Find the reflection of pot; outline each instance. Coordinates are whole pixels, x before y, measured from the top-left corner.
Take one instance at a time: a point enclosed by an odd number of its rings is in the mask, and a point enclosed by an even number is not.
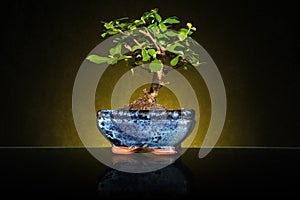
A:
[[[161,166],[166,166],[170,165],[175,162],[178,157],[177,155],[167,155],[161,156],[153,154],[138,153],[140,154],[134,153],[136,154],[124,155],[112,155],[112,165],[113,167],[122,171],[131,172],[140,172],[141,170],[150,171],[152,171],[149,169],[159,169],[163,167]]]
[[[195,114],[194,110],[101,110],[98,111],[97,124],[100,131],[111,143],[113,146],[113,152],[118,153],[130,153],[135,152],[141,149],[148,150],[158,154],[171,153],[176,153],[176,148],[193,130],[195,122]]]
[[[189,195],[194,189],[191,172],[183,165],[179,159],[172,164],[162,169],[156,171],[145,173],[130,173],[124,172],[109,168],[103,175],[100,179],[98,185],[98,192],[99,196],[108,196],[112,195],[116,197],[131,197],[135,194],[142,194],[144,199],[148,195],[167,195],[170,197],[173,195],[178,197],[181,195]],[[123,154],[118,156],[124,156]],[[165,157],[164,155],[159,157]],[[128,156],[133,156],[133,154]],[[125,155],[126,157],[129,155]]]

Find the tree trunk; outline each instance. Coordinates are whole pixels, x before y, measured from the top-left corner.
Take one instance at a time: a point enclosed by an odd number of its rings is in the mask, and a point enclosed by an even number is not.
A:
[[[161,70],[155,73],[153,73],[152,83],[150,89],[150,91],[149,91],[147,96],[149,100],[150,103],[154,103],[156,102],[156,98],[158,95],[160,88],[164,85],[160,84],[162,83],[163,69],[161,69]]]
[[[128,105],[129,110],[152,110],[150,109],[159,110],[164,110],[168,109],[163,106],[156,103],[156,99],[158,95],[160,88],[166,84],[168,84],[162,81],[163,73],[163,65],[161,69],[161,70],[157,72],[153,73],[153,76],[151,86],[149,91],[148,93],[147,89],[143,89],[144,94],[145,96],[138,99]]]

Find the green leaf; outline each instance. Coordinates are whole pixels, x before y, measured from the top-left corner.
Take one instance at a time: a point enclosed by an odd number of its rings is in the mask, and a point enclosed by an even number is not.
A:
[[[173,44],[175,45],[168,46],[166,47],[168,51],[176,54],[182,56],[184,55],[183,51],[174,49],[177,47],[182,47],[182,45],[178,43]]]
[[[103,57],[93,54],[91,55],[89,55],[86,59],[94,63],[99,64],[112,61],[114,59],[112,58],[107,57]]]
[[[165,38],[166,38],[165,34],[155,34],[155,35],[158,39]]]
[[[189,55],[187,58],[188,61],[194,66],[196,66],[194,67],[201,65],[199,64],[203,64],[199,62],[201,61],[198,59],[198,55]]]
[[[117,63],[118,61],[123,60],[127,57],[124,55],[122,55],[117,58],[108,62],[109,64],[113,64],[112,65]]]
[[[193,34],[193,31],[188,31],[187,34],[188,36]]]
[[[131,25],[129,29],[131,30],[135,30],[136,29],[136,25],[133,25],[132,27]]]
[[[111,56],[113,56],[117,54],[120,54],[121,52],[121,44],[118,44],[118,45],[114,47],[109,50]]]
[[[104,27],[107,29],[113,29],[114,27],[113,22],[111,21],[107,23],[104,23]]]
[[[185,47],[179,43],[176,43],[170,46],[167,46],[166,49],[171,52],[176,54],[182,56],[184,55],[183,51],[174,49],[177,47]]]
[[[176,18],[178,17],[173,16],[175,17],[170,17],[164,20],[163,23],[173,24],[180,23],[180,21]]]
[[[163,33],[164,32],[167,30],[167,26],[163,23],[161,23],[160,22],[159,27]]]
[[[142,20],[146,21],[147,22],[154,18],[155,17],[153,12],[146,12],[141,19]]]
[[[179,31],[185,33],[189,32],[189,30],[185,28],[180,28]]]
[[[153,8],[155,9],[151,9],[151,13],[157,13],[158,12],[158,8]]]
[[[106,32],[104,33],[102,33],[101,36],[102,37],[104,38],[108,33]]]
[[[184,52],[183,51],[175,50],[172,52],[178,55],[183,56],[184,56]]]
[[[158,31],[158,26],[155,24],[150,24],[148,27],[149,29],[155,33],[159,32]]]
[[[179,56],[177,56],[170,61],[171,66],[176,66],[179,60]]]
[[[157,42],[161,45],[166,45],[166,41],[162,40],[160,40]]]
[[[161,16],[157,13],[155,13],[155,17],[158,22],[160,23],[162,20]]]
[[[168,36],[173,37],[178,35],[176,32],[172,31],[167,31],[164,33]]]
[[[160,61],[156,59],[152,61],[149,66],[151,72],[157,72],[161,70],[162,66]]]
[[[128,27],[129,23],[122,23],[118,24],[118,28],[119,27],[122,29],[124,29]]]
[[[118,58],[117,58],[113,60],[108,62],[108,64],[114,65],[115,64],[118,62]]]
[[[139,26],[143,24],[143,21],[141,20],[135,20],[134,23],[136,26]]]
[[[187,36],[187,34],[183,32],[181,32],[178,34],[178,38],[181,40],[179,41],[183,41]]]
[[[150,13],[157,13],[158,12],[158,8],[154,8],[153,10],[152,8]]]
[[[158,52],[154,49],[148,49],[147,52],[148,50],[148,54],[152,55],[151,56],[155,58],[155,57],[157,53]]]
[[[167,45],[167,50],[170,50],[168,51],[173,50],[177,47],[185,47],[183,45],[179,43],[175,43],[175,44],[168,46]]]
[[[117,19],[119,21],[129,19],[128,17],[125,17]]]
[[[114,44],[115,43],[118,43],[121,39],[122,38],[117,38],[113,39]]]
[[[133,52],[137,50],[137,49],[141,49],[140,48],[138,45],[134,45],[131,50]]]
[[[119,60],[117,61],[123,60],[127,57],[124,55],[122,55],[117,58]]]
[[[143,23],[144,24],[146,24],[145,17],[143,16],[142,15],[141,20]]]
[[[149,61],[151,57],[149,55],[147,51],[148,50],[142,49],[142,55],[143,59],[141,60],[145,61]]]
[[[108,29],[107,34],[112,35],[113,35],[120,33],[117,31],[109,30]]]
[[[191,23],[187,23],[187,26],[189,30],[188,32],[191,30],[196,31],[196,29],[197,28],[193,27]],[[189,35],[191,34],[193,33],[189,33]]]

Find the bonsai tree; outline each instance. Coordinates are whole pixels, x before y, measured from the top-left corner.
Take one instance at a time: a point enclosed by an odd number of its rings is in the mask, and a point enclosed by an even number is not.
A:
[[[153,77],[151,86],[149,90],[143,89],[144,96],[136,100],[128,105],[128,109],[135,110],[166,109],[163,106],[156,104],[156,99],[159,93],[160,88],[169,83],[167,82],[163,82],[163,78],[170,70],[180,68],[186,69],[192,66],[198,66],[201,64],[197,54],[189,47],[193,41],[187,37],[191,35],[197,30],[190,22],[186,23],[184,27],[178,27],[180,21],[177,16],[173,16],[163,19],[159,13],[157,8],[156,8],[144,13],[139,19],[130,19],[126,17],[125,18],[117,19],[107,22],[103,22],[104,28],[104,32],[100,35],[104,38],[116,35],[113,41],[115,45],[109,50],[109,54],[105,57],[93,54],[88,56],[86,59],[96,64],[105,63],[113,65],[121,61],[125,61],[127,66],[130,66],[132,69],[137,66],[141,66],[150,73],[153,73]],[[176,27],[178,31],[172,29]],[[148,63],[147,67],[144,66]]]

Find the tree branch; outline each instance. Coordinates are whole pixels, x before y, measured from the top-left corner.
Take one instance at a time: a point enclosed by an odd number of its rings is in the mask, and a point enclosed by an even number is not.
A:
[[[179,40],[179,38],[178,40],[176,40],[171,43],[167,45],[167,47],[171,46],[176,43],[181,41]]]
[[[139,32],[150,38],[154,44],[157,49],[157,50],[160,55],[162,52],[162,47],[161,49],[160,45],[157,44],[157,40],[154,38],[152,36],[149,32],[150,31],[146,30],[148,32],[142,31],[144,30],[139,30]]]
[[[142,44],[141,44],[133,37],[132,36],[130,33],[126,34],[126,33],[119,29],[117,29],[117,31],[124,35],[128,36],[129,37],[142,49]]]

